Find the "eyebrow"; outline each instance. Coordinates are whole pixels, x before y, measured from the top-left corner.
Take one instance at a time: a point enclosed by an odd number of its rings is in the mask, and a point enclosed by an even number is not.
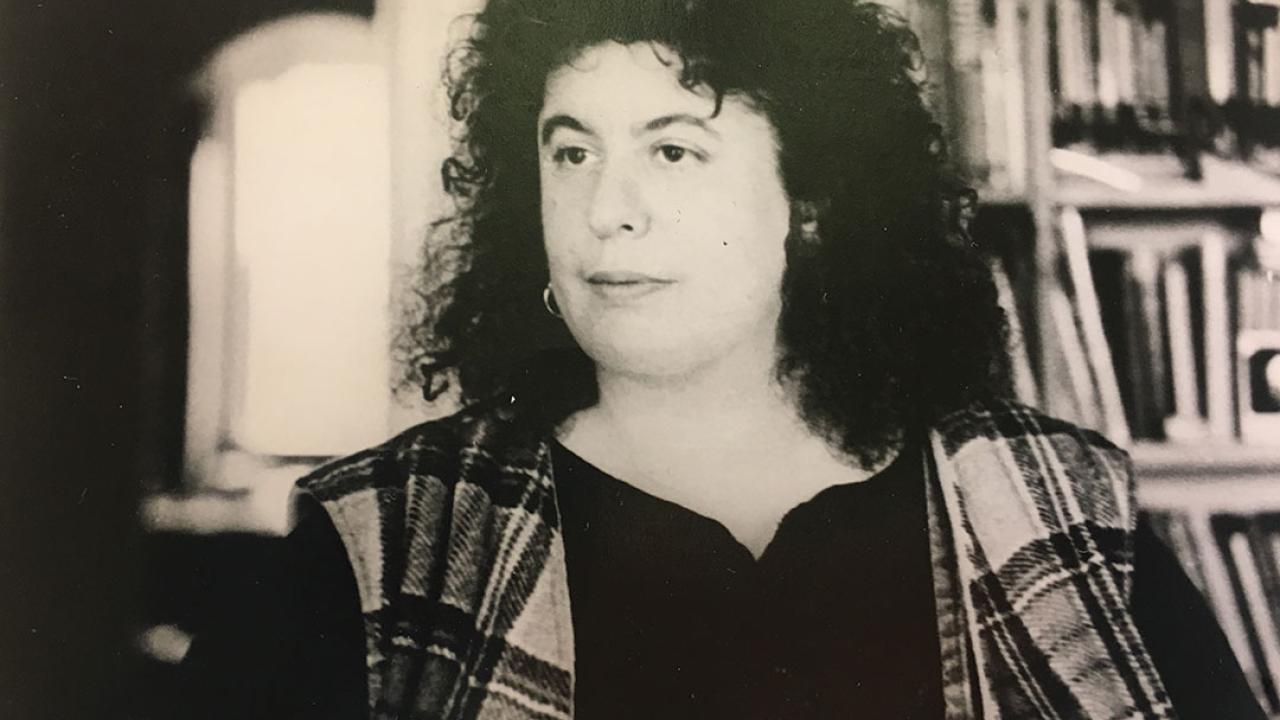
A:
[[[709,122],[703,118],[685,113],[677,113],[659,117],[649,121],[635,134],[659,130],[674,124],[685,124],[694,126],[716,137],[720,137],[720,133],[713,128]]]
[[[707,120],[687,113],[674,113],[649,120],[633,132],[637,135],[646,132],[651,132],[665,128],[674,124],[687,124],[698,128],[718,138],[720,134]],[[540,133],[540,141],[543,146],[549,142],[555,131],[561,128],[565,128],[586,134],[595,134],[580,121],[568,114],[557,114],[547,118],[542,125]]]
[[[562,127],[580,132],[586,134],[594,134],[582,122],[571,116],[564,114],[557,114],[547,118],[543,123],[540,133],[540,144],[546,145],[549,141],[556,130]]]

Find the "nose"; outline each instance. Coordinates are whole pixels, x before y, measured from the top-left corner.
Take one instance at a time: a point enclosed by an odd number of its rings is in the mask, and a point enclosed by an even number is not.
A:
[[[636,169],[621,160],[606,161],[601,168],[590,202],[588,222],[593,233],[602,240],[623,236],[641,237],[648,232],[650,216]]]

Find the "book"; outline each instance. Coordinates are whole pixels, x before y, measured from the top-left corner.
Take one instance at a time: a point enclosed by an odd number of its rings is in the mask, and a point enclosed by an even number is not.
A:
[[[1104,336],[1114,364],[1117,387],[1126,418],[1134,435],[1140,438],[1150,436],[1143,430],[1141,418],[1135,417],[1137,405],[1135,394],[1141,392],[1142,377],[1141,360],[1141,349],[1134,341],[1135,322],[1134,291],[1132,285],[1128,251],[1124,249],[1091,247],[1088,254],[1089,268],[1098,302]]]
[[[1102,44],[1111,54],[1110,71],[1113,79],[1116,102],[1133,105],[1137,97],[1137,69],[1140,64],[1136,56],[1135,27],[1141,22],[1133,17],[1133,7],[1120,8],[1113,5],[1113,9],[1102,19],[1103,23],[1101,29],[1109,41]]]
[[[1241,331],[1258,327],[1259,319],[1255,314],[1257,310],[1257,298],[1258,292],[1254,282],[1254,274],[1246,268],[1238,271],[1235,278],[1236,298],[1236,315],[1238,327]]]
[[[1164,304],[1160,293],[1162,255],[1147,244],[1138,243],[1124,248],[1089,249],[1089,264],[1100,309],[1103,332],[1115,366],[1118,388],[1129,429],[1135,438],[1160,439],[1164,437],[1164,420],[1170,405],[1164,325]]]
[[[1095,25],[1084,0],[1060,0],[1054,4],[1053,28],[1055,32],[1054,43],[1056,51],[1057,93],[1063,103],[1082,107],[1090,105],[1096,100],[1096,69],[1093,62],[1092,50]]]
[[[984,23],[982,19],[982,0],[954,0],[947,5],[950,75],[956,107],[950,128],[957,157],[974,178],[987,180],[989,169],[986,163],[986,129],[981,54],[984,43]]]
[[[1148,107],[1162,108],[1168,114],[1170,81],[1169,74],[1169,55],[1167,41],[1167,25],[1164,17],[1154,16],[1139,17],[1134,24],[1135,40],[1135,66],[1137,77],[1138,102]]]
[[[1277,703],[1276,689],[1280,686],[1280,638],[1263,583],[1261,566],[1256,555],[1256,542],[1251,542],[1249,530],[1247,526],[1227,533],[1220,541],[1224,544],[1231,573],[1233,588],[1250,632],[1250,643],[1258,669],[1259,678],[1264,697],[1268,698],[1273,708]]]
[[[989,262],[993,281],[996,287],[998,304],[1004,312],[1008,323],[1008,349],[1015,394],[1018,400],[1026,404],[1036,406],[1040,404],[1040,392],[1036,382],[1026,344],[1016,296],[1002,260],[994,256]]]
[[[978,57],[981,97],[973,99],[971,112],[981,113],[980,126],[974,120],[970,124],[983,129],[983,147],[976,154],[979,167],[985,168],[987,187],[1016,196],[1026,191],[1027,170],[1026,101],[1023,28],[1017,0],[983,0],[976,32],[980,43]]]
[[[1268,666],[1263,658],[1257,631],[1243,592],[1240,564],[1231,548],[1231,538],[1236,535],[1245,536],[1252,519],[1252,513],[1244,514],[1214,508],[1216,493],[1210,485],[1188,484],[1183,478],[1169,482],[1142,485],[1142,516],[1160,540],[1169,548],[1192,582],[1201,592],[1214,615],[1237,659],[1248,683],[1265,708],[1271,705],[1270,692],[1272,688]]]
[[[1241,268],[1235,273],[1236,293],[1236,308],[1239,330],[1280,330],[1280,277],[1248,268]]]
[[[1190,292],[1186,271],[1180,259],[1176,257],[1166,260],[1163,269],[1166,327],[1170,364],[1170,381],[1172,392],[1172,406],[1164,421],[1164,430],[1167,438],[1176,441],[1195,441],[1205,436],[1206,428],[1200,408]]]
[[[1048,290],[1047,301],[1052,319],[1056,338],[1061,351],[1060,357],[1065,374],[1057,372],[1052,366],[1046,368],[1046,393],[1050,398],[1055,397],[1053,383],[1060,382],[1065,377],[1068,393],[1074,412],[1069,413],[1055,404],[1051,405],[1050,411],[1060,414],[1067,414],[1079,425],[1096,429],[1103,428],[1105,424],[1100,413],[1088,358],[1078,329],[1072,304],[1061,288],[1054,287]]]
[[[1134,246],[1129,255],[1127,264],[1132,322],[1130,362],[1134,367],[1135,379],[1139,381],[1142,435],[1146,437],[1163,438],[1163,421],[1168,409],[1166,359],[1163,328],[1163,309],[1160,296],[1160,258],[1149,245]]]
[[[1241,660],[1252,660],[1257,693],[1264,707],[1270,706],[1273,712],[1280,706],[1280,632],[1276,625],[1277,611],[1280,607],[1280,569],[1277,569],[1275,547],[1280,535],[1280,515],[1275,512],[1245,515],[1225,514],[1213,516],[1212,525],[1217,544],[1225,560],[1236,605],[1248,635],[1250,657]]]
[[[1103,432],[1118,445],[1127,446],[1132,440],[1122,401],[1115,368],[1102,324],[1102,311],[1098,301],[1089,262],[1088,242],[1083,219],[1077,209],[1065,207],[1061,212],[1059,225],[1064,253],[1077,307],[1081,333],[1090,371],[1096,387]]]
[[[1203,296],[1203,314],[1206,396],[1206,411],[1210,435],[1215,439],[1226,440],[1233,438],[1235,429],[1232,358],[1233,352],[1232,331],[1229,314],[1229,294],[1227,268],[1227,241],[1220,234],[1210,233],[1202,237],[1199,243]]]
[[[1206,575],[1206,595],[1240,665],[1247,682],[1264,707],[1273,707],[1274,688],[1257,639],[1257,634],[1242,591],[1239,567],[1230,548],[1231,536],[1241,534],[1246,518],[1237,515],[1219,514],[1209,515],[1192,509],[1190,520],[1192,533],[1203,558]]]

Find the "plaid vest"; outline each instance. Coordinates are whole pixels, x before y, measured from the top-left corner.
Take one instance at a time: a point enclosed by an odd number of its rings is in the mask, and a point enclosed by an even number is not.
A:
[[[366,630],[371,718],[516,719],[570,718],[573,712],[574,642],[549,440],[516,420],[510,408],[471,410],[411,429],[386,444],[325,466],[300,481],[297,492],[312,495],[326,508],[345,544],[357,581]],[[950,414],[933,428],[926,476],[930,542],[947,720],[978,718],[1172,718],[1172,707],[1128,610],[1135,511],[1129,458],[1100,436],[1012,404],[990,403]]]

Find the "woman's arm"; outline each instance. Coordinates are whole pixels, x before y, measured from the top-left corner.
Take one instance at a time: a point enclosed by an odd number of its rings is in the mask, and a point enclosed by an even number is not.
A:
[[[326,513],[314,500],[304,499],[298,510],[298,523],[266,567],[271,569],[253,583],[253,590],[230,610],[218,630],[198,635],[183,665],[184,692],[175,716],[187,719],[236,718],[274,720],[301,718],[352,720],[368,717],[363,624],[354,577],[341,541]]]
[[[1221,629],[1201,594],[1187,576],[1172,553],[1145,522],[1140,522],[1135,541],[1135,572],[1132,614],[1181,720],[1220,719],[1265,720],[1267,716],[1260,708]]]

